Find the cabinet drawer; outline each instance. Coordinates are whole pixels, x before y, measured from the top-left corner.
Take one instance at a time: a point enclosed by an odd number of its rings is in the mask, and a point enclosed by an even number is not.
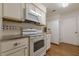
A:
[[[23,49],[21,50],[20,50],[16,52],[9,55],[10,56],[24,56],[25,52],[24,54],[24,49]]]
[[[7,41],[1,42],[1,52],[3,52],[13,49],[17,48],[24,45],[28,46],[28,38],[21,38],[23,39],[19,39]]]
[[[2,56],[26,56],[24,55],[28,56],[28,50],[25,46],[12,50],[8,51],[4,53],[1,53]],[[27,52],[25,52],[26,50]]]

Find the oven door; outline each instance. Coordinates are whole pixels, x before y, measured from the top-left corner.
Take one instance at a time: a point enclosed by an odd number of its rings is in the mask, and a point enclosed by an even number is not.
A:
[[[33,56],[38,56],[42,54],[43,51],[44,53],[45,47],[45,40],[43,36],[37,36],[35,37],[31,37],[30,42],[30,55]]]

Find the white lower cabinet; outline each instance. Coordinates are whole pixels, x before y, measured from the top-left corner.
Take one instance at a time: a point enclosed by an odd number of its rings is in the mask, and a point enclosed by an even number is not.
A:
[[[24,49],[23,49],[21,50],[20,50],[12,54],[9,55],[11,56],[24,56],[25,54],[24,53]]]
[[[22,50],[20,50],[16,52],[9,55],[10,56],[24,56],[25,55],[24,50],[23,48]]]
[[[1,54],[4,56],[25,56],[25,50],[28,50],[24,48],[19,50],[17,49],[16,51],[16,49],[9,51],[8,51],[4,53]]]
[[[28,51],[28,38],[20,38],[22,39],[17,39],[6,41],[1,42],[1,55],[4,56],[28,56],[29,52]]]

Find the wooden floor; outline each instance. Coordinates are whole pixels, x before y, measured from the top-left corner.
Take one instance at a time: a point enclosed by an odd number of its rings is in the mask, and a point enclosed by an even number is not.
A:
[[[79,56],[79,46],[75,46],[70,44],[62,43],[61,44],[57,46],[58,45],[52,44],[51,43],[51,48],[48,50],[46,55],[49,56]]]

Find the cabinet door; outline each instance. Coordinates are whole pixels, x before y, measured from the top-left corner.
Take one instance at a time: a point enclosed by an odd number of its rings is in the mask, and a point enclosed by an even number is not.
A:
[[[63,42],[76,45],[76,39],[77,41],[76,34],[77,36],[76,29],[76,20],[75,16],[70,16],[66,17],[64,20],[64,17],[61,25],[62,29],[61,32],[62,30],[62,42]]]
[[[46,13],[45,13],[41,11],[42,17],[41,15],[41,20],[40,21],[42,25],[46,25]]]
[[[44,12],[46,12],[46,7],[43,5],[39,3],[34,3],[35,7],[36,6]]]
[[[30,48],[26,47],[24,52],[26,57],[27,56],[29,55],[29,50],[28,49]]]
[[[10,56],[24,56],[25,54],[24,49],[23,49],[21,50],[20,50],[9,55]]]
[[[16,19],[23,21],[24,17],[23,19],[24,15],[23,14],[24,4],[20,3],[6,3],[3,5],[4,11],[3,16],[4,16]]]
[[[31,10],[36,11],[36,7],[31,3],[29,4],[28,5],[29,12]]]
[[[77,16],[76,23],[77,21],[76,25],[76,29],[77,33],[75,34],[77,34],[77,38],[76,42],[79,47],[79,16]]]
[[[24,47],[26,48],[19,47],[19,48],[11,50],[10,50],[6,52],[1,53],[2,56],[28,56],[28,48]]]

